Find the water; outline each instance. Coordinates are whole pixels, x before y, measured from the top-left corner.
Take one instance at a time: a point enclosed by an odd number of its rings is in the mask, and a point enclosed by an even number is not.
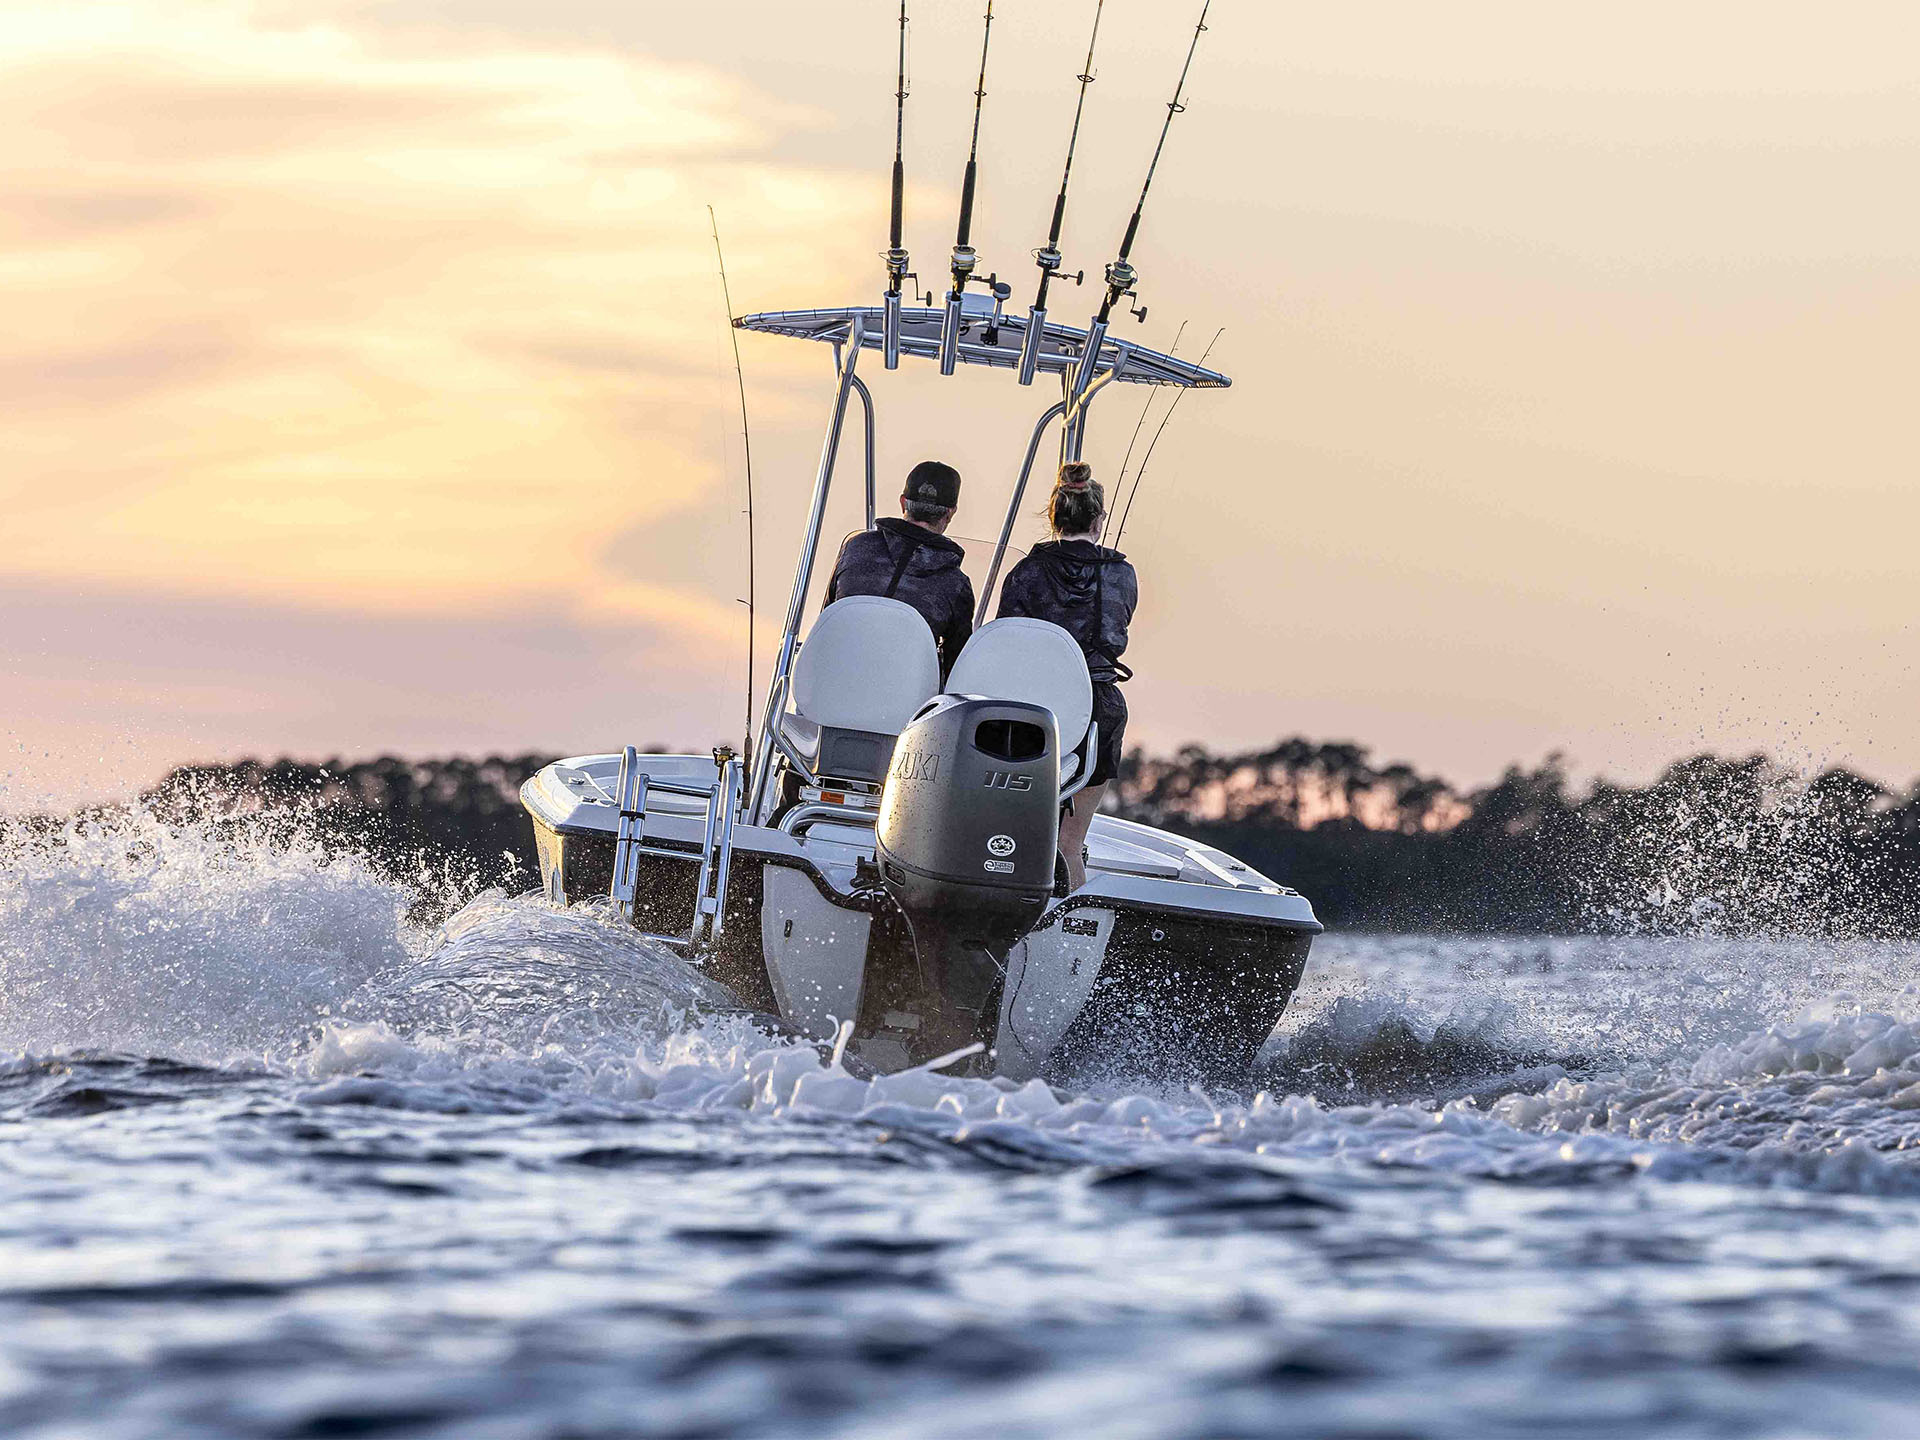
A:
[[[919,1074],[867,1082],[753,1030],[703,978],[592,917],[486,895],[436,926],[437,877],[397,882],[290,829],[217,833],[144,821],[57,847],[8,841],[0,915],[0,1433],[21,1436],[976,1436],[1714,1437],[1912,1436],[1920,1424],[1920,1013],[1911,946],[1717,939],[1496,941],[1330,936],[1263,1062],[1264,1093],[1053,1092]]]

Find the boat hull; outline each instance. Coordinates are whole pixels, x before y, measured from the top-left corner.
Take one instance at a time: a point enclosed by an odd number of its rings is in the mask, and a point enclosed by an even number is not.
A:
[[[1218,852],[1201,848],[1199,874],[1216,871],[1237,883],[1203,883],[1160,874],[1091,871],[1086,888],[1053,901],[1008,955],[993,1010],[999,1016],[989,1069],[1010,1078],[1071,1082],[1140,1078],[1230,1086],[1246,1076],[1298,987],[1319,924],[1304,900]],[[818,1040],[832,1039],[844,1019],[855,1021],[854,1051],[877,1069],[892,1070],[928,1057],[944,1034],[925,959],[900,912],[877,886],[859,883],[865,851],[850,826],[796,837],[771,827],[736,826],[723,926],[715,943],[694,958],[748,1007]],[[544,892],[557,905],[604,897],[612,879],[615,838],[604,806],[569,806],[572,793],[530,781],[523,794],[538,843]],[[642,855],[633,918],[636,928],[665,937],[685,932],[694,901],[699,838],[674,839],[674,816],[648,816],[650,843],[687,856]],[[1150,835],[1171,846],[1177,838],[1116,822],[1106,842],[1114,850]]]

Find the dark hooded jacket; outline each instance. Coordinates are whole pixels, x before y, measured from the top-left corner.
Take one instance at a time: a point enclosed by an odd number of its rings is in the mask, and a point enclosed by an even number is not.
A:
[[[1128,644],[1128,628],[1138,600],[1137,576],[1123,553],[1083,539],[1039,543],[1010,571],[1002,588],[998,615],[1038,618],[1061,626],[1078,640],[1087,656],[1091,676],[1097,683],[1127,679],[1130,673],[1119,661]]]
[[[927,620],[938,645],[943,680],[970,636],[975,599],[970,580],[960,568],[965,552],[956,542],[903,519],[879,518],[874,528],[851,536],[843,544],[827,589],[826,603],[851,595],[873,595],[897,599],[911,606]]]

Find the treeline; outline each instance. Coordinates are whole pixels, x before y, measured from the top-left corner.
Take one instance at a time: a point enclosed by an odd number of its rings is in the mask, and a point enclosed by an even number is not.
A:
[[[1604,931],[1920,935],[1920,784],[1902,795],[1840,768],[1806,779],[1762,757],[1686,759],[1638,789],[1602,781],[1577,790],[1557,758],[1532,769],[1511,768],[1494,784],[1464,791],[1404,764],[1379,764],[1362,745],[1291,739],[1257,752],[1219,756],[1195,746],[1169,756],[1128,755],[1109,801],[1124,816],[1213,842],[1309,896],[1330,924],[1360,928],[1520,933]],[[455,869],[467,884],[530,887],[537,870],[530,828],[518,801],[518,785],[551,757],[529,754],[472,759],[258,762],[181,767],[140,798],[160,816],[235,824],[277,813],[409,871],[425,860]]]
[[[139,805],[162,817],[195,822],[233,823],[267,812],[291,812],[302,828],[362,850],[400,874],[415,871],[422,862],[451,866],[463,882],[475,889],[498,885],[531,888],[539,872],[530,827],[518,798],[519,785],[555,756],[527,755],[415,760],[387,757],[355,762],[256,761],[178,767],[140,797]]]
[[[1464,792],[1402,764],[1377,765],[1362,746],[1293,739],[1262,751],[1222,756],[1191,746],[1168,758],[1129,755],[1115,784],[1120,814],[1213,842],[1307,894],[1334,923],[1380,929],[1571,933],[1596,931],[1920,935],[1920,783],[1899,794],[1842,768],[1807,779],[1759,755],[1733,760],[1704,754],[1675,764],[1645,788],[1600,781],[1577,793],[1557,756],[1534,769],[1512,768],[1490,786]]]

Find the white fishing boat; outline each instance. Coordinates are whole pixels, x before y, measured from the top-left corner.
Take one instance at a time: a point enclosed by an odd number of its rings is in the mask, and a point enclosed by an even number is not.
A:
[[[898,156],[887,288],[879,305],[746,314],[738,329],[829,344],[837,377],[779,648],[749,758],[723,746],[708,755],[643,755],[629,749],[553,762],[524,783],[522,798],[536,831],[544,892],[555,905],[609,896],[621,915],[796,1032],[829,1041],[849,1022],[851,1050],[876,1069],[895,1069],[977,1045],[976,1069],[1016,1079],[1117,1073],[1232,1081],[1244,1076],[1294,993],[1319,924],[1307,899],[1214,847],[1108,815],[1095,817],[1087,839],[1086,883],[1069,893],[1056,852],[1060,809],[1088,783],[1098,743],[1088,666],[1078,641],[1043,620],[986,620],[1037,456],[1056,426],[1061,461],[1079,458],[1094,401],[1112,384],[1223,389],[1226,375],[1112,335],[1112,311],[1134,297],[1131,251],[1148,185],[1105,277],[1106,299],[1084,329],[1047,318],[1047,286],[1062,266],[1058,243],[1072,161],[1072,140],[1034,303],[1024,314],[1006,309],[1010,286],[975,274],[968,234],[976,162],[970,157],[945,305],[905,305]],[[866,522],[875,521],[874,402],[856,368],[872,352],[890,372],[906,359],[1007,369],[1024,386],[1046,376],[1060,391],[1034,422],[979,592],[975,631],[942,685],[933,635],[917,611],[892,598],[848,596],[804,622],[850,406],[862,410]]]

